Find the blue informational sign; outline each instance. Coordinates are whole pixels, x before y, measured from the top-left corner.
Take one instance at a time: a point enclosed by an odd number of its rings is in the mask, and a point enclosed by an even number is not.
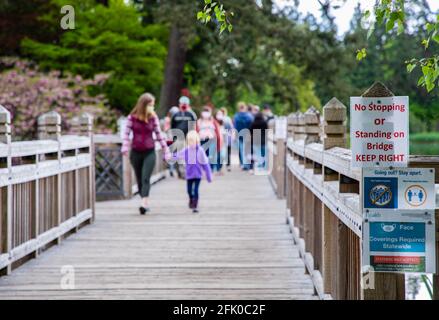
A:
[[[435,170],[426,168],[363,168],[362,173],[362,184],[363,235],[363,256],[362,263],[364,268],[372,268],[375,272],[420,273],[436,273],[436,237],[435,214],[436,203]]]
[[[364,208],[369,209],[394,209],[398,208],[398,178],[386,178],[368,177],[364,177]]]
[[[426,249],[425,246],[426,234],[425,227],[426,227],[425,223],[393,222],[372,222],[370,225],[369,237],[370,249],[371,252],[387,252],[410,253],[420,253],[425,254]]]

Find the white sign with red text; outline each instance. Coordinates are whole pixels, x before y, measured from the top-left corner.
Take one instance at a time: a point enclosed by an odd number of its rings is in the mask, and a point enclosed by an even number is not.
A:
[[[406,167],[409,159],[409,97],[387,97],[377,98],[351,97],[351,133],[352,167]]]

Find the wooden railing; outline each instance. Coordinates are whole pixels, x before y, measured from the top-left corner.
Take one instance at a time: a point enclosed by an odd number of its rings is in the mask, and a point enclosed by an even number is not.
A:
[[[129,156],[124,156],[121,152],[122,140],[120,135],[98,135],[94,135],[96,167],[96,195],[98,201],[104,200],[129,199],[138,191],[135,177],[129,160]],[[163,151],[158,143],[156,145],[156,166],[153,172],[151,179],[152,184],[156,183],[166,177],[166,171],[167,167],[164,158]]]
[[[290,115],[288,121],[289,127],[286,145],[287,153],[284,161],[286,176],[286,195],[288,210],[288,219],[295,240],[299,245],[301,255],[314,282],[316,291],[320,298],[345,299],[405,299],[405,278],[403,274],[375,273],[367,275],[367,279],[373,280],[374,289],[362,288],[363,273],[361,268],[362,236],[362,215],[360,209],[360,191],[361,170],[351,167],[351,150],[346,148],[346,107],[334,97],[323,109],[323,120],[316,109],[310,108],[305,114],[297,113]],[[409,166],[419,168],[436,168],[436,183],[439,184],[439,157],[421,156],[411,156]],[[439,299],[439,276],[433,275],[434,299]],[[279,175],[278,167],[274,166],[272,175],[276,180]],[[277,150],[282,142],[277,140]],[[438,211],[436,211],[436,221],[438,221]],[[280,163],[281,159],[276,160]]]
[[[273,162],[267,166],[271,169],[270,181],[276,194],[278,198],[283,199],[286,195],[286,161],[286,140],[284,137],[280,137],[276,135],[276,123],[279,123],[278,119],[275,121],[271,121],[269,125],[268,141],[268,145],[269,151],[268,155],[273,155],[266,158],[268,162],[272,161]]]
[[[59,243],[67,235],[94,220],[94,202],[95,204],[93,141],[92,126],[93,121],[92,116],[85,114],[79,117],[76,126],[79,135],[61,136],[61,117],[55,112],[44,114],[38,120],[38,129],[39,141],[11,142],[11,118],[9,112],[0,105],[0,271],[0,275],[8,274],[17,266],[34,257],[53,244]]]

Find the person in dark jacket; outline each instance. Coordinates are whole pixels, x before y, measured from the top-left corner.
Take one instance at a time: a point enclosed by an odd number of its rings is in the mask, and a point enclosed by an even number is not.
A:
[[[172,116],[171,121],[171,129],[178,129],[183,132],[185,137],[190,130],[194,130],[195,126],[195,122],[197,121],[197,117],[195,113],[191,110],[190,103],[190,98],[182,96],[179,101],[179,111]]]
[[[246,171],[251,170],[251,159],[249,159],[251,156],[251,139],[249,131],[253,121],[253,116],[248,110],[248,108],[246,104],[241,101],[238,105],[238,113],[236,113],[233,121],[234,126],[237,131],[238,135],[238,144],[240,164],[242,169]]]
[[[253,151],[252,156],[252,163],[254,170],[259,169],[266,169],[267,162],[266,159],[266,144],[268,128],[268,124],[262,112],[256,114],[253,122],[250,128],[251,132],[252,148]]]
[[[184,96],[179,99],[179,111],[172,116],[171,121],[171,130],[174,137],[174,142],[171,149],[173,153],[174,152],[183,150],[185,146],[185,140],[187,135],[190,130],[195,130],[196,126],[197,116],[192,110],[190,104],[190,98]],[[185,179],[185,168],[184,164],[178,164],[176,168],[177,169],[177,173],[180,179]]]

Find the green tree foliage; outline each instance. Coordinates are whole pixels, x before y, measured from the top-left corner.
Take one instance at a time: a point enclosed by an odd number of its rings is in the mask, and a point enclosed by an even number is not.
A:
[[[406,72],[406,62],[415,56],[419,57],[426,54],[424,48],[419,45],[424,39],[425,33],[418,32],[429,16],[429,7],[425,4],[414,7],[405,7],[405,21],[409,21],[416,32],[411,32],[407,27],[397,36],[398,30],[389,31],[389,26],[376,24],[374,31],[367,37],[369,31],[362,23],[362,10],[358,7],[351,24],[351,31],[345,37],[346,49],[352,53],[356,47],[367,47],[367,58],[357,63],[350,59],[350,71],[348,76],[352,85],[352,89],[355,94],[361,94],[374,81],[380,80],[387,84],[396,94],[410,96],[411,104],[411,113],[421,120],[423,128],[416,124],[411,130],[433,130],[434,121],[439,118],[439,96],[437,92],[428,93],[425,89],[417,85],[418,79],[424,77],[422,70],[416,68],[410,73]]]
[[[141,16],[133,6],[126,3],[122,0],[110,0],[108,6],[98,5],[92,0],[53,0],[58,10],[47,14],[46,19],[54,24],[59,24],[59,7],[65,4],[72,4],[76,9],[76,29],[64,32],[57,43],[44,43],[29,39],[25,39],[22,44],[22,51],[40,63],[43,68],[67,71],[87,77],[91,77],[98,73],[109,73],[111,76],[104,88],[111,105],[125,111],[131,109],[139,95],[148,90],[158,95],[163,77],[166,49],[163,43],[163,28],[157,25],[142,25]]]
[[[418,35],[422,35],[423,38],[421,42],[425,50],[423,54],[412,56],[406,60],[407,67],[407,71],[411,72],[418,67],[422,73],[421,77],[418,80],[417,84],[424,87],[430,93],[439,83],[439,55],[437,52],[439,41],[439,14],[432,14],[426,1],[412,0],[378,0],[372,12],[368,11],[363,14],[366,19],[372,17],[372,21],[368,36],[372,35],[377,26],[384,26],[386,33],[393,34],[396,28],[396,35],[403,35],[410,20],[410,10],[416,8],[420,8],[422,16],[422,23],[416,25],[416,31]],[[364,59],[364,48],[359,51],[358,60]]]
[[[226,30],[232,33],[233,27],[230,19],[234,16],[234,12],[228,12],[224,7],[222,3],[210,0],[204,0],[204,6],[203,10],[199,11],[197,14],[197,19],[201,21],[206,24],[210,22],[214,18],[219,25],[219,33],[222,34]]]
[[[309,52],[304,51],[303,47],[310,41],[310,37],[316,39],[309,26],[298,25],[282,13],[275,12],[272,1],[264,1],[260,2],[240,0],[223,0],[222,4],[234,13],[233,26],[233,32],[218,33],[221,23],[215,20],[199,29],[199,40],[189,54],[189,63],[191,67],[187,71],[187,78],[197,80],[195,84],[196,92],[202,95],[200,102],[208,102],[212,100],[214,104],[234,106],[237,101],[246,98],[257,104],[270,103],[281,113],[285,113],[307,108],[312,104],[321,105],[314,88],[315,79],[309,70],[314,70],[309,64]]]

